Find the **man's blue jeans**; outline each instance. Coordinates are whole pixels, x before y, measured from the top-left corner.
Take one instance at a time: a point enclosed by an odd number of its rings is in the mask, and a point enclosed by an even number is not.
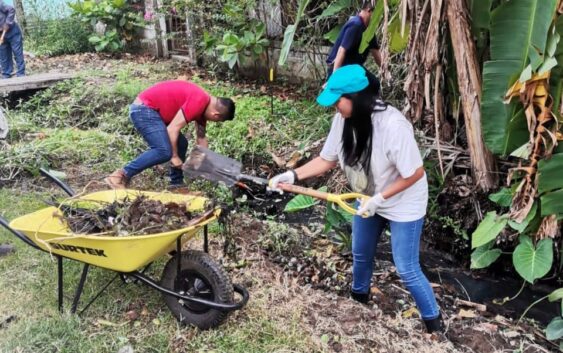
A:
[[[2,71],[2,78],[10,78],[13,71],[13,60],[15,60],[17,67],[16,76],[25,76],[25,66],[23,50],[23,40],[22,33],[19,26],[14,23],[5,35],[4,41],[0,46],[0,63]]]
[[[421,314],[422,320],[429,320],[438,317],[439,311],[434,293],[426,277],[422,272],[419,261],[419,247],[424,218],[410,222],[400,222],[390,221],[377,214],[368,218],[363,218],[359,216],[354,216],[352,225],[353,279],[352,291],[358,293],[368,293],[373,272],[374,259],[379,238],[387,223],[390,223],[393,260],[402,281],[413,297]]]
[[[136,129],[143,137],[149,146],[149,150],[143,153],[124,167],[125,174],[129,179],[146,169],[162,163],[168,162],[172,157],[172,150],[169,137],[167,132],[167,128],[158,112],[150,108],[143,105],[132,104],[130,107],[130,117]],[[183,183],[183,173],[181,169],[174,168],[170,168],[170,183],[173,185],[178,185]],[[185,161],[188,145],[187,139],[180,133],[178,140],[178,153],[182,161]]]

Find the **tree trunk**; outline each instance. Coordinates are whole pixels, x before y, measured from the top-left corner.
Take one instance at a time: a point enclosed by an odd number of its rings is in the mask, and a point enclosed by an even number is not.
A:
[[[482,136],[480,103],[481,95],[481,80],[475,45],[471,36],[468,15],[464,0],[446,0],[448,22],[457,70],[458,82],[464,116],[468,144],[475,183],[484,191],[488,191],[496,186],[495,163],[493,155],[486,147]]]
[[[16,13],[16,18],[19,25],[21,29],[24,34],[27,34],[27,28],[25,15],[22,0],[14,0],[14,6]]]

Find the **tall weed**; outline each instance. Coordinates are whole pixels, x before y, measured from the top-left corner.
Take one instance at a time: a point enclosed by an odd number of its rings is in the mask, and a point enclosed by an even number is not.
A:
[[[25,7],[27,28],[27,34],[25,41],[26,50],[30,51],[37,55],[57,56],[58,55],[80,53],[93,51],[93,45],[87,40],[92,33],[92,28],[87,24],[83,23],[77,18],[71,16],[68,6],[62,1],[59,3],[47,0],[28,0],[24,2]]]

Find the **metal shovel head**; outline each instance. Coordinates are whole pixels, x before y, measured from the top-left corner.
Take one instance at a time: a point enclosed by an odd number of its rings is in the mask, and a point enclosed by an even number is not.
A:
[[[194,178],[201,177],[211,181],[222,182],[229,186],[234,185],[237,181],[237,177],[241,174],[242,164],[235,160],[219,154],[203,147],[195,146],[191,152],[183,166],[183,170],[186,176]]]

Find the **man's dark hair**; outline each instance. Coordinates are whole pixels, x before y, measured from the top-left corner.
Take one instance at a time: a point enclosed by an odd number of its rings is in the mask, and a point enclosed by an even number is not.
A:
[[[218,97],[217,100],[217,109],[221,115],[223,119],[223,121],[232,120],[234,119],[235,113],[235,104],[230,98]]]
[[[372,10],[374,9],[374,5],[372,1],[370,0],[365,0],[361,2],[363,3],[362,4],[360,10]]]

